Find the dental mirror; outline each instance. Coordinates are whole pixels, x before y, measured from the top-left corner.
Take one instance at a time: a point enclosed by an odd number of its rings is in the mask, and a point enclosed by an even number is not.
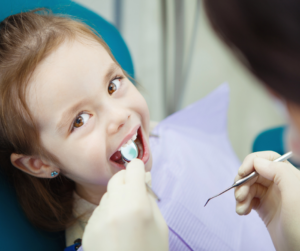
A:
[[[125,146],[126,147],[121,147],[121,154],[123,158],[126,162],[129,162],[135,158],[139,157],[138,156],[138,149],[136,145],[132,140],[131,143]]]

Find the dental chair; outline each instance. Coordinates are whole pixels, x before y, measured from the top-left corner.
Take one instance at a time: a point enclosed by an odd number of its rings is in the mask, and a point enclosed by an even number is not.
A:
[[[281,127],[277,127],[266,130],[262,132],[255,138],[252,149],[253,152],[264,151],[274,151],[282,155],[291,150],[287,149],[285,137],[287,132],[288,128],[287,126],[279,126]],[[297,163],[299,162],[292,158],[288,161],[291,162],[296,168],[300,169],[300,163]]]
[[[1,201],[0,212],[0,250],[23,251],[63,251],[65,247],[65,239],[64,232],[52,233],[45,232],[38,229],[31,225],[18,202],[16,194],[13,188],[4,175],[0,171],[0,197]],[[45,7],[52,10],[53,13],[60,13],[70,15],[78,18],[93,28],[99,33],[110,48],[115,58],[126,72],[134,79],[134,70],[132,60],[128,49],[118,30],[114,26],[92,11],[74,2],[67,0],[9,0],[11,1],[2,0],[0,11],[0,22],[10,15],[38,8]]]
[[[286,128],[286,126],[279,126],[281,127],[272,128],[264,131],[259,134],[254,141],[252,149],[253,152],[262,151],[274,151],[282,155],[285,153],[284,140],[284,135]]]

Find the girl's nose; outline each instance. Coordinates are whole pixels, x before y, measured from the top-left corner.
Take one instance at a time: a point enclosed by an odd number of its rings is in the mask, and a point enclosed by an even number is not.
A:
[[[130,117],[130,113],[127,111],[116,109],[110,109],[109,116],[109,121],[107,129],[108,130],[108,134],[113,134],[119,131],[126,123]]]

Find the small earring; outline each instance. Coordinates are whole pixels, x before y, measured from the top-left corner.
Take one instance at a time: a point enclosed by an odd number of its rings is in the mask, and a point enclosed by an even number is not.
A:
[[[54,177],[58,175],[58,172],[57,171],[53,171],[52,173],[51,171],[51,177]]]

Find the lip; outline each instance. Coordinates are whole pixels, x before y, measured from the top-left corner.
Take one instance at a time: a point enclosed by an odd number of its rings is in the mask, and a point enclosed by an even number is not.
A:
[[[145,140],[145,136],[143,132],[142,134],[142,130],[140,126],[139,131],[141,132],[139,132],[141,136],[143,147],[143,151],[144,149],[143,154],[142,159],[141,159],[144,163],[145,164],[148,162],[149,158],[150,157],[148,144],[146,138]]]
[[[132,138],[135,133],[139,133],[137,134],[140,135],[140,138],[142,142],[143,148],[143,155],[141,159],[144,163],[145,165],[148,161],[150,156],[149,152],[149,148],[143,132],[142,131],[141,125],[138,125],[134,127],[130,132],[123,140],[118,147],[111,155],[109,158],[109,162],[120,169],[125,169],[125,166],[111,160],[110,161],[111,156],[125,143],[129,141],[128,140]]]

